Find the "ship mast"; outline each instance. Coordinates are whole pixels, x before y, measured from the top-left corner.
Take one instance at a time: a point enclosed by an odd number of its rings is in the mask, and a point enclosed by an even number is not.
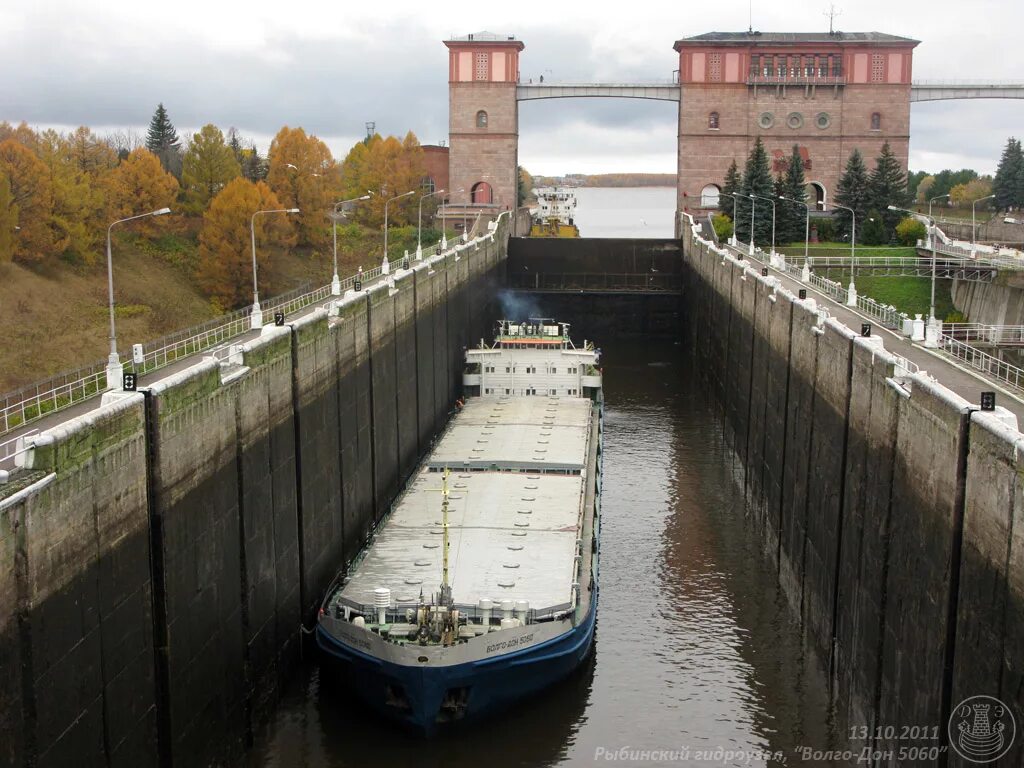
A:
[[[449,489],[448,485],[449,469],[445,466],[442,477],[442,532],[443,536],[442,547],[442,579],[440,591],[440,604],[445,605],[452,605],[452,594],[449,582],[449,524],[448,520],[449,502]]]

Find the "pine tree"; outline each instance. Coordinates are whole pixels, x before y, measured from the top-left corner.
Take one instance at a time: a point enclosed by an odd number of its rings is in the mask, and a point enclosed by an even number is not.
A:
[[[150,152],[158,157],[165,170],[180,178],[181,167],[180,140],[164,106],[160,102],[152,118],[147,132],[146,147]]]
[[[755,243],[767,244],[771,236],[772,215],[769,200],[773,197],[774,185],[767,156],[761,137],[757,137],[755,144],[747,160],[740,193],[741,197],[738,203],[736,228],[739,239],[749,242],[750,232],[751,204],[754,206],[754,233]],[[751,194],[756,196],[754,200],[749,199]]]
[[[1010,136],[1002,154],[993,182],[994,205],[997,210],[1006,210],[1024,205],[1024,158],[1020,141]]]
[[[837,185],[835,199],[837,203],[855,211],[857,220],[863,222],[867,218],[869,194],[869,182],[868,173],[861,154],[856,148],[850,155],[845,169]],[[839,207],[834,214],[838,231],[849,237],[851,230],[851,216],[849,211]]]
[[[888,210],[889,205],[905,208],[911,203],[907,189],[907,178],[899,161],[892,152],[889,143],[885,142],[876,161],[876,165],[869,179],[868,192],[868,208],[881,216],[880,222],[884,235],[881,244],[894,238],[896,227],[903,216],[902,212]]]
[[[798,147],[795,143],[787,167],[784,181],[782,195],[795,202],[780,201],[779,215],[780,219],[784,223],[780,229],[779,242],[803,242],[806,232],[806,208],[801,203],[806,203],[807,195],[803,160]]]
[[[719,209],[731,217],[734,209],[734,195],[739,194],[742,184],[742,180],[735,159],[733,159],[726,173],[723,186],[719,198]]]

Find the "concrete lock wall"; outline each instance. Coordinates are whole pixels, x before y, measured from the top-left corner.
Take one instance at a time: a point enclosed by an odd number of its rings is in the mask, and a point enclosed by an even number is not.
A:
[[[721,415],[737,464],[736,480],[742,485],[768,557],[777,563],[780,584],[812,647],[829,673],[831,697],[845,724],[867,727],[866,745],[898,755],[901,726],[935,726],[944,741],[950,712],[967,696],[983,694],[1001,698],[1020,725],[1024,720],[1024,528],[1021,510],[1024,499],[1024,437],[921,372],[910,374],[905,362],[885,351],[882,337],[858,337],[810,300],[802,300],[688,229],[683,234],[686,295],[685,326]],[[1024,739],[1019,738],[998,765],[1019,765],[1024,757]],[[881,763],[900,764],[897,756]]]
[[[505,223],[492,237],[395,272],[369,290],[344,296],[334,312],[318,309],[283,327],[266,327],[256,340],[231,348],[227,361],[208,358],[137,393],[108,395],[100,408],[35,437],[27,460],[36,482],[0,502],[0,665],[8,683],[0,691],[0,766],[224,764],[236,759],[269,713],[300,652],[302,623],[309,625],[330,582],[345,570],[445,422],[461,387],[464,346],[489,335],[498,313],[492,300],[503,277],[507,243]]]

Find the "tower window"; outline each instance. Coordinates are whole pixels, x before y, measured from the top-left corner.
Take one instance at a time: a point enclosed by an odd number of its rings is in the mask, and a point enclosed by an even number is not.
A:
[[[884,56],[881,54],[872,54],[871,67],[871,82],[884,82]]]
[[[476,115],[476,128],[488,128],[488,116],[485,110],[479,110]]]
[[[721,53],[710,53],[708,56],[708,63],[709,81],[714,82],[721,82]]]
[[[719,127],[719,113],[715,111],[709,112],[708,123],[708,128],[717,130]]]
[[[871,130],[880,130],[881,126],[881,116],[879,112],[874,112],[871,116]]]
[[[489,80],[489,54],[485,52],[475,54],[475,80],[480,81],[485,81]]]

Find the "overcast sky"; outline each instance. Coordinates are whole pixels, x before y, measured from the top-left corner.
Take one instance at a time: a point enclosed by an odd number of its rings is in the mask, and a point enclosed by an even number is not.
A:
[[[365,132],[364,122],[373,121],[381,134],[414,131],[424,144],[447,139],[447,37],[483,30],[514,34],[527,45],[519,64],[523,80],[543,74],[548,81],[618,81],[667,79],[678,66],[673,40],[710,31],[742,31],[748,27],[748,0],[720,0],[712,5],[682,1],[491,3],[458,0],[363,2],[235,2],[183,0],[173,3],[132,3],[121,0],[39,0],[0,6],[0,120],[63,128],[85,124],[100,132],[147,124],[157,102],[163,102],[182,135],[210,121],[224,128],[234,125],[264,148],[281,125],[301,126],[324,139],[340,159]],[[676,104],[618,99],[571,99],[522,103],[520,161],[533,173],[675,172]],[[835,27],[847,31],[880,31],[921,39],[914,61],[914,79],[994,79],[1024,81],[1019,35],[1024,26],[1024,3],[1015,0],[844,1]],[[911,169],[968,168],[992,173],[1007,136],[1024,134],[1024,100],[917,103],[912,109]],[[762,31],[828,31],[828,19],[809,2],[753,3],[753,26]]]

